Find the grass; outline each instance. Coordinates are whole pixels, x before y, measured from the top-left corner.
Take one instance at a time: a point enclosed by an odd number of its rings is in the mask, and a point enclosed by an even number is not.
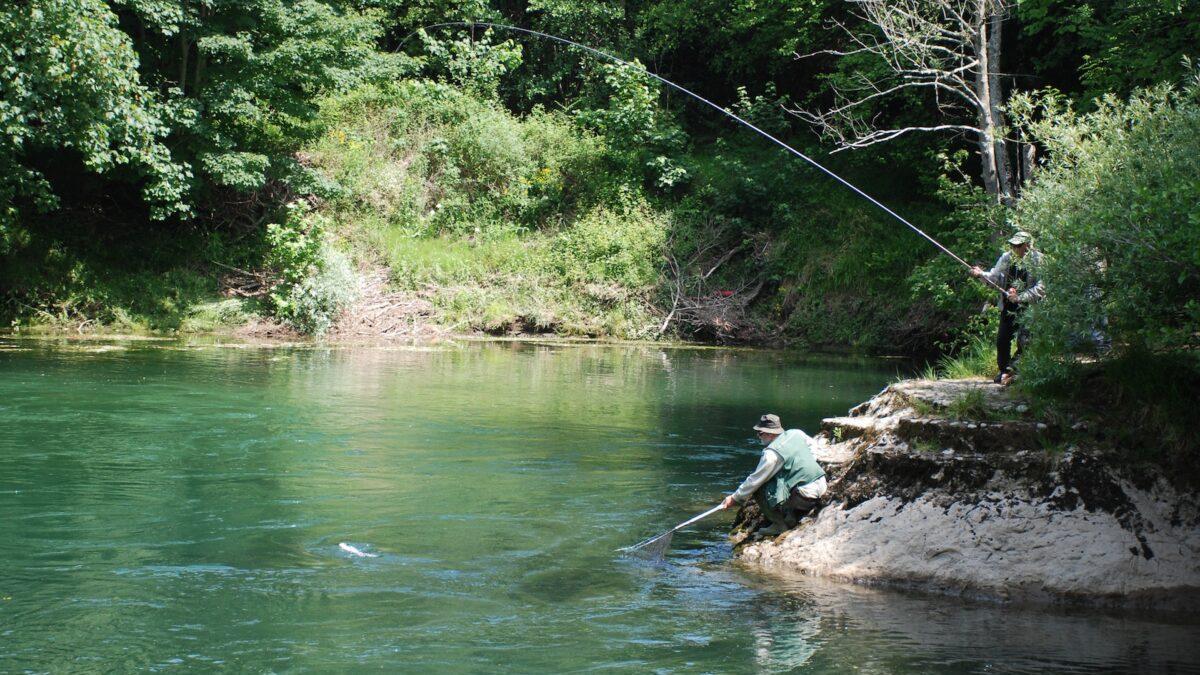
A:
[[[609,337],[640,339],[652,337],[657,324],[646,290],[571,278],[562,273],[563,260],[572,254],[558,247],[560,234],[546,232],[485,234],[469,237],[447,236],[432,237],[412,236],[397,228],[359,232],[376,259],[390,267],[392,284],[399,289],[425,293],[438,311],[438,321],[455,330],[476,330],[495,334],[515,332],[536,333],[551,332],[568,336]]]
[[[982,391],[973,390],[950,402],[945,411],[948,417],[958,420],[985,420],[992,419],[997,412],[988,406]]]
[[[110,267],[107,261],[96,261],[86,257],[72,257],[67,265],[47,265],[35,271],[20,272],[21,289],[9,295],[0,311],[8,327],[18,331],[39,332],[197,333],[218,331],[244,324],[257,309],[253,301],[237,298],[225,298],[220,295],[215,273],[186,264],[168,266],[164,269],[148,269],[140,266],[135,256],[120,267]]]
[[[394,229],[369,234],[382,258],[390,268],[393,282],[401,288],[416,289],[432,284],[441,286],[480,285],[497,278],[539,277],[545,274],[537,249],[540,242],[511,235],[476,240],[456,237],[412,237]]]
[[[928,365],[920,374],[921,379],[965,379],[979,377],[991,377],[995,372],[995,345],[990,337],[981,336],[975,338],[963,349],[953,356],[944,356],[935,364]]]
[[[650,207],[640,190],[623,184],[629,179],[605,169],[603,145],[564,116],[545,112],[520,118],[491,103],[433,84],[410,83],[394,89],[369,90],[327,102],[327,113],[337,118],[329,133],[309,148],[314,164],[339,183],[338,193],[319,208],[333,222],[336,235],[359,261],[388,267],[393,288],[420,293],[435,306],[435,320],[455,331],[516,332],[638,339],[655,338],[659,321],[654,303],[668,223],[663,213]]]

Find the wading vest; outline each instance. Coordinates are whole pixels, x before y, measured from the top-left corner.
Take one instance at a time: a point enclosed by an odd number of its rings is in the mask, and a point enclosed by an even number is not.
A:
[[[804,433],[796,429],[787,430],[766,447],[778,453],[783,461],[780,470],[760,488],[770,506],[776,507],[788,500],[792,488],[812,482],[824,476],[824,471],[814,458]]]

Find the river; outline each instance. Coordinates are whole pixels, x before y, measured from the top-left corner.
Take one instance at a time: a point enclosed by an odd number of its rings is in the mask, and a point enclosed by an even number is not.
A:
[[[654,564],[614,553],[713,505],[755,465],[758,452],[750,427],[763,411],[813,432],[821,417],[841,414],[904,372],[899,362],[732,350],[491,342],[417,348],[273,348],[160,341],[0,340],[0,672],[180,671],[224,668],[233,672],[575,672],[579,671],[953,673],[976,672],[1200,672],[1196,621],[1093,611],[1020,608],[763,574],[733,561],[724,537],[733,513],[721,513],[676,537],[666,561]],[[374,557],[360,557],[339,547],[342,542]]]

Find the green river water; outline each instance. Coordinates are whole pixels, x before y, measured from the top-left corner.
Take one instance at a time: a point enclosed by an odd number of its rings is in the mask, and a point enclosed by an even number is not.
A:
[[[807,357],[781,353],[622,346],[483,343],[416,349],[261,348],[142,341],[85,342],[0,338],[0,672],[110,672],[224,670],[231,672],[860,672],[1199,672],[1195,622],[1089,611],[1008,608],[956,599],[768,576],[734,561],[724,537],[733,514],[725,512],[676,537],[669,557],[659,565],[621,557],[613,552],[712,506],[754,466],[759,450],[749,429],[761,412],[778,412],[787,425],[808,429],[872,395],[902,371],[896,362]],[[359,558],[338,548],[343,541],[378,557]]]

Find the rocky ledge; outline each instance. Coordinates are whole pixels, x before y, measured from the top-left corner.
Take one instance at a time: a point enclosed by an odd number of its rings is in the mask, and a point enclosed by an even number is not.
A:
[[[1038,420],[1028,405],[1008,390],[981,380],[907,381],[892,385],[845,417],[824,419],[814,450],[833,481],[822,509],[793,529],[769,540],[752,536],[755,515],[743,512],[735,539],[740,560],[766,568],[868,584],[888,584],[1005,601],[1041,601],[1188,610],[1200,596],[1200,491],[1151,463],[1134,461],[1096,441],[1082,422]]]

